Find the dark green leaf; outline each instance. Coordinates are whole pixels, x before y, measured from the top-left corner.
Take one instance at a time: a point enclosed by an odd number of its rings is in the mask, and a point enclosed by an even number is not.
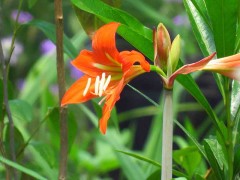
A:
[[[35,5],[38,0],[28,0],[28,7],[31,8]]]
[[[220,58],[221,57],[228,56],[233,54],[235,49],[236,35],[237,23],[238,13],[240,2],[239,0],[217,0],[219,1],[211,0],[206,0],[205,2],[207,7],[208,13],[211,21],[213,32],[216,48],[217,52],[217,56]]]
[[[159,169],[155,171],[151,174],[149,175],[151,176],[148,176],[147,180],[153,180],[160,179],[161,175],[161,169]]]
[[[209,161],[209,163],[214,172],[214,173],[219,180],[224,179],[224,168],[227,168],[228,166],[223,153],[222,148],[219,143],[218,143],[216,139],[205,139],[204,141],[204,145],[205,151]]]

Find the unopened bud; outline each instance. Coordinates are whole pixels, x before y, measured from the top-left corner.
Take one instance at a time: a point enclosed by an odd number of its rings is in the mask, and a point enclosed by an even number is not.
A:
[[[158,26],[156,31],[154,31],[154,40],[153,38],[154,44],[154,61],[155,65],[159,67],[165,72],[167,72],[168,60],[169,52],[171,45],[171,41],[170,36],[167,30],[163,24],[161,22]]]
[[[177,35],[173,41],[172,44],[169,55],[168,70],[168,75],[170,75],[176,70],[180,56],[181,42],[180,42],[181,40],[180,35]]]

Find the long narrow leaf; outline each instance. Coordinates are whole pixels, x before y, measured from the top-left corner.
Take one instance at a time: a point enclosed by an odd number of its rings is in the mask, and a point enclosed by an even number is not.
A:
[[[0,160],[1,162],[6,164],[16,169],[29,175],[37,179],[42,180],[47,180],[46,178],[40,175],[34,171],[27,168],[21,165],[11,161],[1,156],[0,155]]]
[[[157,162],[143,156],[139,155],[135,153],[128,152],[119,150],[116,150],[116,151],[127,155],[135,158],[140,160],[151,164],[156,166],[160,168],[162,167],[161,164],[160,164]],[[173,169],[173,175],[181,177],[185,177],[187,178],[189,177],[185,174],[179,171]]]

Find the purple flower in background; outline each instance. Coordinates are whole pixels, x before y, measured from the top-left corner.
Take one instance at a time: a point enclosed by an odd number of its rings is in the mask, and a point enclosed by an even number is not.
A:
[[[45,54],[50,53],[54,51],[56,47],[54,43],[52,43],[52,41],[48,39],[46,39],[42,41],[40,45],[40,50],[42,54]]]
[[[15,41],[14,45],[14,49],[11,57],[10,62],[11,65],[15,65],[17,62],[21,53],[23,52],[23,48],[22,44],[21,44],[17,41]],[[9,58],[11,45],[12,41],[12,37],[6,37],[4,38],[3,38],[1,42],[2,44],[3,50],[3,54],[5,59]]]
[[[54,95],[58,95],[58,89],[59,91],[58,86],[57,84],[54,84],[49,87],[50,92]]]
[[[189,25],[189,21],[186,15],[178,15],[174,17],[173,20],[174,24],[178,26],[185,25]]]
[[[71,78],[76,79],[78,79],[84,75],[84,73],[75,67],[70,64],[69,66],[70,70],[70,74]]]
[[[17,87],[17,89],[21,91],[24,87],[25,83],[25,80],[23,79],[18,79],[16,83]]]
[[[19,23],[21,24],[26,23],[32,20],[33,17],[29,12],[21,11],[19,15],[18,22]],[[13,10],[11,14],[12,19],[15,20],[16,20],[18,12],[18,10]]]

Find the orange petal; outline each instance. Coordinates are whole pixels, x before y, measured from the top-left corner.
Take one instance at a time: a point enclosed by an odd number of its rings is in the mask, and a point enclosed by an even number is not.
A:
[[[96,97],[96,96],[90,92],[94,92],[95,80],[96,79],[92,79],[91,82],[91,84],[88,91],[84,97],[83,94],[87,84],[89,76],[85,75],[84,75],[71,86],[66,92],[63,97],[61,101],[61,106],[67,105],[68,104],[72,104],[81,103],[89,100]]]
[[[115,104],[120,98],[120,94],[124,86],[124,79],[121,79],[118,83],[116,87],[111,91],[112,93],[108,95],[107,94],[106,103],[105,101],[104,106],[102,112],[102,116],[99,122],[99,127],[102,134],[105,134],[107,129],[107,124],[110,117],[111,112]]]
[[[115,22],[113,22],[105,25],[100,28],[96,32],[93,37],[92,45],[93,51],[95,57],[93,58],[98,60],[98,62],[102,62],[102,64],[106,65],[110,65],[113,63],[118,63],[117,61],[119,53],[116,47],[115,36],[117,29],[120,24]]]
[[[197,71],[202,70],[210,60],[214,57],[216,53],[214,53],[209,56],[197,62],[185,65],[180,68],[171,75],[169,79],[169,82],[168,82],[171,87],[173,85],[173,81],[174,81],[177,75],[182,74],[187,74]]]
[[[104,70],[96,66],[97,64],[101,63],[100,60],[101,59],[94,59],[93,52],[86,50],[82,50],[78,56],[77,57],[77,58],[72,61],[71,64],[81,71],[85,74],[89,75],[90,76],[95,77],[102,74],[104,72],[105,72]]]
[[[144,71],[145,70],[147,72],[151,71],[150,70],[150,66],[148,62],[146,61],[144,56],[140,53],[136,51],[124,51],[120,52],[121,61],[123,68],[122,66],[123,72],[124,72],[128,71],[135,63],[140,64],[140,65]]]

